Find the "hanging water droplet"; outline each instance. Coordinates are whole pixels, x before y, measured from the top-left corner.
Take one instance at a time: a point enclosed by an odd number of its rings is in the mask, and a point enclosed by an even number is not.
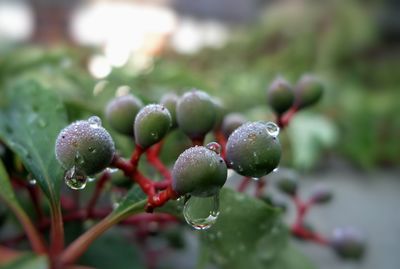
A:
[[[97,179],[94,177],[87,177],[87,182],[89,182],[89,183],[94,181]]]
[[[275,137],[277,137],[279,134],[280,129],[279,128],[275,123],[271,122],[268,122],[265,124],[267,132],[272,136]]]
[[[205,230],[210,228],[217,220],[219,213],[219,192],[215,195],[210,197],[196,197],[192,196],[185,200],[185,206],[184,204],[183,214],[185,219],[187,223],[197,230]]]
[[[102,122],[101,119],[97,116],[93,116],[91,117],[87,120],[92,128],[98,128],[102,126]]]
[[[80,190],[85,188],[87,181],[87,177],[85,173],[84,173],[74,166],[71,169],[67,170],[64,176],[64,178],[66,185],[72,189],[76,190]]]
[[[221,148],[220,144],[219,144],[215,142],[211,142],[207,144],[206,147],[207,148],[213,151],[218,154],[222,153],[221,152]]]
[[[250,178],[254,181],[257,181],[261,178],[255,177]]]

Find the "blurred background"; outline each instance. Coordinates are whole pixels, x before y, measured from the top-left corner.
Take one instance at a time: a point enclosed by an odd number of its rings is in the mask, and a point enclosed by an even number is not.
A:
[[[310,110],[298,114],[285,134],[281,135],[286,151],[283,163],[301,171],[306,185],[321,180],[336,190],[336,199],[332,206],[310,216],[320,229],[328,233],[334,226],[352,224],[365,230],[370,242],[369,253],[363,263],[352,264],[340,262],[328,251],[302,243],[304,251],[322,268],[372,268],[400,269],[400,217],[397,206],[400,202],[400,0],[279,0],[127,0],[123,1],[87,0],[0,0],[0,88],[21,78],[34,77],[59,92],[69,105],[68,110],[71,119],[82,117],[80,107],[89,113],[101,115],[105,103],[113,96],[130,90],[147,102],[156,102],[165,91],[182,92],[193,87],[202,89],[219,98],[229,111],[243,112],[249,120],[274,119],[266,103],[266,88],[277,75],[282,75],[294,84],[303,73],[313,73],[325,79],[326,89],[322,103]]]

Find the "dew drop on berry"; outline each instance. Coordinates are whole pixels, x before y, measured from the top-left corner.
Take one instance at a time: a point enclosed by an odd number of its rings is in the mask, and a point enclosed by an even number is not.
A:
[[[73,167],[65,172],[64,178],[66,185],[70,188],[74,190],[79,190],[84,189],[87,183],[88,179],[85,173],[81,171],[75,166],[73,166]]]
[[[207,148],[210,150],[214,151],[215,153],[220,154],[221,152],[221,148],[220,144],[219,144],[215,142],[211,142],[207,144],[206,147]]]
[[[91,127],[94,128],[98,128],[102,126],[102,122],[100,118],[97,116],[93,116],[91,117],[87,120]]]
[[[274,137],[277,137],[279,134],[280,130],[278,126],[276,124],[272,122],[268,122],[264,125],[266,126],[266,131],[267,129],[268,134]]]
[[[217,220],[219,213],[219,192],[213,196],[209,197],[199,197],[191,196],[185,200],[185,202],[183,210],[183,214],[185,219],[187,223],[197,230],[205,230],[210,228]]]

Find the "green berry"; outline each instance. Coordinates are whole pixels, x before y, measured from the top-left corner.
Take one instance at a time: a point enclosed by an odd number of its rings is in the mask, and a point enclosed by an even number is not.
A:
[[[313,105],[318,102],[321,98],[323,93],[323,85],[321,81],[316,77],[312,75],[303,75],[295,87],[295,94],[296,98],[295,102],[298,109],[306,108]]]
[[[349,228],[338,228],[334,230],[333,235],[331,239],[331,245],[338,255],[344,259],[358,260],[362,258],[365,252],[366,246],[364,235],[359,231],[353,228],[347,227]]]
[[[289,177],[283,177],[285,178],[280,178],[277,182],[277,186],[279,190],[286,194],[290,196],[292,196],[296,195],[298,187],[298,182],[295,178]]]
[[[286,80],[281,77],[277,77],[272,83],[268,89],[267,94],[269,104],[276,113],[280,115],[287,111],[293,104],[295,97],[294,92],[290,84]]]
[[[221,156],[214,151],[202,146],[195,146],[197,147],[192,147],[186,150],[179,156],[174,165],[172,172],[173,181],[172,184],[174,191],[181,195],[189,194],[195,196],[206,197],[211,196],[216,194],[224,184],[227,178],[227,168],[225,162],[221,157]]]
[[[134,126],[135,141],[141,148],[145,149],[153,145],[161,140],[168,132],[171,126],[171,116],[169,111],[163,105],[155,104],[151,104],[142,108],[137,115],[135,119]]]
[[[238,173],[244,176],[255,177],[261,177],[271,172],[278,166],[281,155],[281,147],[277,136],[279,132],[279,128],[272,122],[265,123],[261,122],[251,122],[241,126],[232,133],[227,141],[226,152],[227,164]]]
[[[67,170],[68,170],[74,167],[88,175],[91,175],[100,172],[110,164],[115,152],[114,143],[109,133],[102,127],[100,118],[96,117],[92,117],[87,120],[76,121],[63,129],[58,136],[56,141],[55,150],[56,157],[60,164]]]
[[[105,116],[107,120],[111,126],[113,128],[120,133],[131,136],[133,135],[133,126],[134,120],[136,116],[139,111],[143,106],[143,102],[133,95],[129,94],[129,95],[120,96],[113,99],[108,103],[105,112]]]
[[[223,104],[221,100],[217,98],[212,98],[212,101],[216,110],[216,116],[214,126],[214,128],[212,129],[216,130],[220,129],[225,115],[226,113],[226,109]]]
[[[177,116],[177,120],[179,128],[192,139],[203,138],[213,127],[215,123],[216,117],[216,110],[215,106],[213,102],[208,94],[202,91],[197,90],[193,90],[186,93],[179,99],[176,109]]]
[[[319,186],[315,187],[312,193],[311,198],[315,204],[323,204],[327,203],[331,201],[333,197],[333,194],[331,190],[324,186]]]
[[[172,124],[171,128],[176,128],[177,126],[176,113],[176,109],[177,103],[179,99],[178,95],[177,95],[174,93],[168,93],[164,95],[163,96],[160,101],[160,104],[164,105],[168,110],[169,111],[171,116]]]
[[[236,113],[228,113],[224,118],[222,124],[221,129],[225,137],[228,138],[236,129],[248,121],[246,119],[242,114]]]

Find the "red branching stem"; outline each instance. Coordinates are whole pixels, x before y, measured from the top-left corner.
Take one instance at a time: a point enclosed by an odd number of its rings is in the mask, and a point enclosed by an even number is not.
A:
[[[297,112],[298,111],[298,107],[296,106],[294,106],[287,111],[287,112],[282,115],[278,115],[277,122],[278,126],[283,129],[287,126],[293,117]]]
[[[329,244],[329,242],[326,238],[315,232],[308,230],[300,225],[293,225],[291,228],[291,233],[296,236],[305,240],[311,241],[324,246]]]
[[[132,154],[130,161],[131,165],[136,168],[138,165],[138,163],[142,154],[146,151],[140,147],[141,146],[138,146],[138,144]]]
[[[191,139],[193,146],[203,146],[205,137],[203,136],[199,137],[195,137],[191,138]]]
[[[223,159],[225,159],[226,155],[226,145],[227,141],[225,137],[225,136],[220,129],[218,129],[214,131],[214,135],[217,142],[220,144],[221,148],[221,152],[220,154]]]
[[[110,178],[111,176],[109,172],[104,172],[97,181],[95,188],[95,189],[91,198],[88,203],[87,208],[87,215],[90,217],[92,215],[97,202],[106,183]]]
[[[152,166],[162,175],[167,182],[171,182],[172,181],[172,177],[170,172],[168,168],[163,164],[159,158],[159,154],[162,146],[162,141],[151,148],[146,152],[147,158],[147,159]]]
[[[250,183],[252,179],[249,177],[243,177],[239,185],[238,186],[237,191],[240,192],[244,192],[246,190]]]
[[[297,195],[293,195],[292,199],[296,207],[296,219],[292,226],[291,227],[291,233],[296,236],[305,240],[308,240],[316,243],[322,245],[326,245],[329,243],[327,239],[318,233],[307,229],[304,226],[304,220],[305,216],[314,203],[312,199],[307,202],[303,202]]]
[[[112,163],[113,166],[122,170],[128,176],[140,186],[144,193],[146,193],[148,197],[148,202],[146,206],[146,212],[152,212],[154,208],[164,205],[168,200],[172,199],[176,199],[178,196],[172,189],[170,182],[154,182],[150,179],[144,176],[141,172],[137,170],[137,164],[139,159],[143,152],[140,148],[138,153],[134,153],[130,161],[129,162],[116,155],[113,160]],[[156,191],[160,189],[164,189],[158,192]]]
[[[260,179],[256,182],[255,197],[259,198],[262,197],[265,187],[267,184],[266,180],[264,179],[266,178],[258,178]]]

